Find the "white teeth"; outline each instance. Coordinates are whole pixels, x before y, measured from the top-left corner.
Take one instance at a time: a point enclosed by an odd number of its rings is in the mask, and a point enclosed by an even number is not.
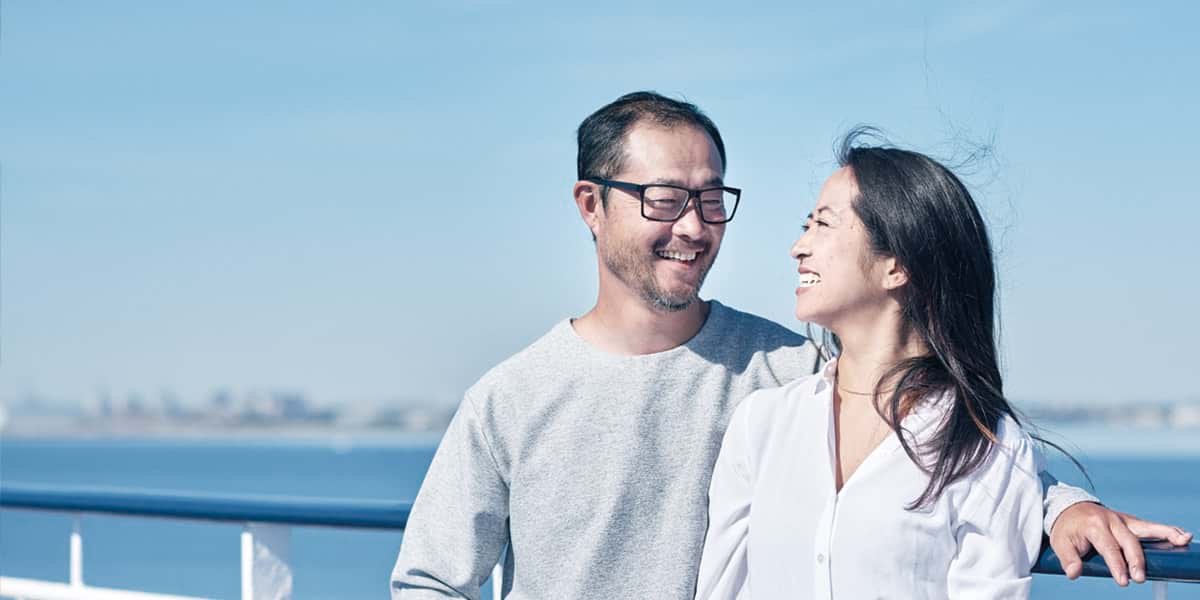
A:
[[[799,287],[810,287],[820,283],[821,279],[819,274],[813,273],[801,273],[799,280]]]
[[[695,259],[698,254],[699,253],[693,252],[688,253],[668,250],[669,251],[657,251],[656,254],[661,257],[664,258],[682,261],[689,262]]]

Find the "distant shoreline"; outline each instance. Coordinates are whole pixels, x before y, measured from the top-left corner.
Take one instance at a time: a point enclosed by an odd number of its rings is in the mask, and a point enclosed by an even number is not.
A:
[[[352,446],[417,447],[436,446],[444,432],[377,429],[343,429],[323,427],[267,427],[205,428],[108,429],[103,430],[70,428],[35,431],[26,429],[0,430],[0,441],[22,441],[51,443],[92,442],[110,441],[117,443],[233,443],[259,445]]]
[[[1200,433],[1197,429],[1147,427],[1138,425],[1113,425],[1105,423],[1067,423],[1042,420],[1034,422],[1033,432],[1051,442],[1058,444],[1079,458],[1096,457],[1200,457]],[[1058,452],[1050,448],[1046,453],[1050,459]]]
[[[295,426],[277,427],[203,427],[173,428],[165,427],[142,429],[127,428],[91,429],[72,428],[0,430],[0,442],[18,442],[60,444],[100,442],[139,444],[206,444],[328,446],[338,450],[360,447],[432,448],[440,441],[444,431],[415,431],[399,429]],[[1200,457],[1200,432],[1194,429],[1160,428],[1098,424],[1063,423],[1041,420],[1036,422],[1035,432],[1080,457],[1137,456],[1159,456]],[[1057,453],[1048,451],[1050,457]]]

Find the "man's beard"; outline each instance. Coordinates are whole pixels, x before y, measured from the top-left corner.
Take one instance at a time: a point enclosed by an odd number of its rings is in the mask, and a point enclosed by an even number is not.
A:
[[[608,270],[629,287],[638,291],[642,297],[652,308],[665,312],[676,312],[685,310],[698,300],[698,293],[711,266],[713,257],[703,254],[695,260],[708,259],[706,264],[700,264],[701,270],[695,286],[688,289],[671,291],[662,288],[655,277],[653,261],[659,258],[647,258],[646,254],[640,252],[631,244],[619,244],[606,244],[608,251],[603,253],[603,261]]]

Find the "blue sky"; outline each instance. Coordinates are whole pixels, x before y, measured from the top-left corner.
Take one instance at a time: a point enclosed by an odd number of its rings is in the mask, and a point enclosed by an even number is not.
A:
[[[1116,2],[1038,3],[776,4],[594,3],[587,7],[483,1],[452,3],[68,3],[9,1],[1,6],[0,93],[0,402],[30,394],[81,401],[98,393],[156,395],[166,388],[197,402],[216,390],[300,390],[323,402],[418,398],[452,403],[485,369],[534,340],[558,320],[587,311],[595,295],[594,248],[571,203],[575,127],[590,112],[628,90],[652,89],[696,102],[719,123],[729,150],[727,181],[746,190],[704,294],[800,329],[791,314],[795,273],[787,251],[832,164],[832,141],[854,123],[874,123],[905,146],[950,158],[977,142],[991,142],[996,153],[965,175],[989,219],[1000,256],[1006,385],[1015,400],[1118,401],[1197,398],[1192,378],[1200,332],[1195,234],[1200,212],[1194,188],[1200,46],[1194,31],[1200,10],[1190,3],[1157,3],[1154,9]]]

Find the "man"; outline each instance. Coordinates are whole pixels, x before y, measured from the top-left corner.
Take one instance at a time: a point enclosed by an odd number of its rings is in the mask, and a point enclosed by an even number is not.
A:
[[[716,125],[693,105],[645,92],[626,95],[589,116],[578,130],[578,178],[572,191],[580,214],[595,240],[599,268],[599,292],[595,307],[580,318],[562,321],[534,344],[489,371],[467,392],[435,456],[415,504],[391,580],[393,599],[479,597],[479,588],[504,550],[504,592],[511,598],[691,598],[706,524],[706,493],[724,429],[737,402],[757,388],[777,386],[814,371],[820,359],[813,343],[781,326],[697,296],[715,259],[728,221],[734,216],[741,191],[724,186],[725,149]],[[1080,490],[1056,484],[1046,492],[1046,529],[1070,576],[1080,573],[1078,554],[1094,546],[1104,555],[1119,584],[1127,583],[1125,558],[1136,581],[1145,578],[1137,535],[1187,542],[1183,532],[1106,510]]]

